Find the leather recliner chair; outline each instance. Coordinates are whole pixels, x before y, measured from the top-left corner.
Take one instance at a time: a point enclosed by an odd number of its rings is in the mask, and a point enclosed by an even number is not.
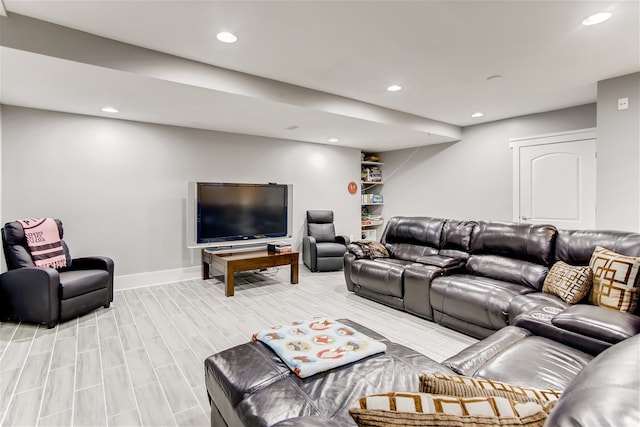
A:
[[[68,248],[63,239],[63,230],[62,221],[55,219],[68,266],[58,269],[36,267],[29,250],[22,225],[17,222],[6,223],[1,231],[5,260],[9,271],[0,275],[0,321],[12,320],[46,324],[48,328],[54,327],[59,321],[68,320],[84,314],[101,306],[108,308],[113,300],[113,285],[114,263],[110,258],[97,256],[71,259]]]
[[[312,272],[325,271],[334,271],[341,270],[343,266],[343,257],[347,250],[347,246],[351,240],[346,236],[336,236],[333,221],[334,216],[333,211],[327,210],[309,210],[307,213],[307,226],[308,236],[303,237],[303,262]]]

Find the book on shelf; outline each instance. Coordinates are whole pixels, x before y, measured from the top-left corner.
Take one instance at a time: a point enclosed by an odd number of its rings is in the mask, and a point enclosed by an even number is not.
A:
[[[383,196],[379,194],[362,194],[362,204],[382,204],[383,202]]]
[[[361,180],[364,182],[382,182],[382,173],[379,167],[375,166],[363,166],[361,169]]]

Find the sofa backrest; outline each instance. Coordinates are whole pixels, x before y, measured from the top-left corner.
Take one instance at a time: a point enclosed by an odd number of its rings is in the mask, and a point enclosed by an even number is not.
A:
[[[558,230],[555,248],[554,261],[563,261],[570,265],[583,266],[589,265],[594,249],[598,246],[617,253],[628,256],[640,257],[640,234],[620,231],[594,230]],[[591,304],[589,297],[585,297],[580,303]],[[640,315],[640,304],[638,304],[633,314]]]
[[[471,255],[467,263],[467,269],[469,273],[528,286],[537,290],[541,289],[553,257],[554,244],[557,230],[554,226],[518,223],[481,221],[474,227],[471,239]]]
[[[445,219],[426,217],[393,217],[388,221],[380,241],[387,247],[392,257],[400,259],[414,261],[418,258],[438,254],[440,247],[443,226],[445,222]]]
[[[558,230],[556,241],[554,261],[563,261],[571,265],[588,265],[590,261],[594,249],[598,246],[623,255],[640,257],[640,234],[617,231],[591,230]]]
[[[471,239],[473,230],[477,223],[478,222],[471,221],[449,220],[451,219],[445,221],[442,231],[439,255],[460,258],[465,260],[468,259],[471,246]]]

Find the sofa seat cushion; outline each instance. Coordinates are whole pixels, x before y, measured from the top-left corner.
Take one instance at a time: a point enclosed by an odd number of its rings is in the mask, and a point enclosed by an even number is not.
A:
[[[433,309],[450,316],[489,329],[497,330],[507,325],[509,305],[510,300],[516,296],[536,292],[532,288],[508,282],[482,277],[464,274],[438,277],[434,279],[431,285],[430,298]]]
[[[71,271],[64,271],[59,273],[62,292],[61,299],[64,300],[108,287],[109,281],[109,273],[104,270],[73,270]]]
[[[325,257],[342,257],[347,250],[345,245],[340,243],[330,242],[319,242],[316,244],[317,256],[318,258]]]
[[[640,333],[640,317],[635,315],[611,310],[601,307],[582,304],[571,307],[556,315],[551,319],[551,323],[556,326],[583,335],[615,344]]]
[[[472,376],[500,381],[537,388],[548,388],[561,391],[565,389],[578,373],[592,360],[593,356],[573,348],[546,338],[535,336],[529,336],[508,347],[476,369]]]
[[[412,264],[411,262],[389,258],[374,259],[376,260],[361,259],[354,262],[351,271],[351,279],[353,283],[373,292],[384,295],[388,295],[399,298],[403,298],[403,276],[405,267]]]
[[[235,410],[241,418],[244,425],[257,427],[270,426],[283,419],[305,416],[315,416],[328,418],[344,426],[355,425],[349,414],[348,409],[356,405],[360,397],[386,390],[399,390],[418,391],[418,376],[422,369],[434,369],[440,372],[451,372],[431,359],[405,347],[394,343],[388,343],[387,352],[375,355],[355,363],[307,378],[300,378],[292,374],[278,380],[263,388],[258,388],[246,394]],[[251,371],[254,365],[249,370],[246,365],[236,365],[236,369]]]
[[[341,425],[354,425],[347,408],[354,406],[360,397],[386,390],[398,389],[418,392],[418,377],[421,372],[437,372],[449,375],[453,372],[435,361],[411,349],[389,341],[381,335],[354,322],[344,319],[337,320],[387,345],[387,351],[341,367],[306,378],[299,378],[266,346],[259,342],[250,342],[223,351],[205,359],[205,380],[208,393],[219,409],[224,405],[244,424],[259,427],[272,425],[285,419],[306,416],[323,417],[334,421]]]

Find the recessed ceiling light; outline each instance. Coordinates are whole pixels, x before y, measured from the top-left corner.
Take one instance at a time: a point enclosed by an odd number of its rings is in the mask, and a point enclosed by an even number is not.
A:
[[[220,41],[226,43],[235,43],[237,40],[237,36],[229,32],[219,32],[216,37]]]
[[[402,86],[398,85],[392,85],[388,87],[387,86],[387,91],[395,92],[396,91],[400,91],[402,88]]]
[[[336,138],[331,138],[327,140],[330,142],[335,142],[333,143],[340,141]]]
[[[117,113],[119,112],[118,109],[117,109],[113,107],[104,107],[100,109],[102,110],[101,111],[109,113]]]
[[[471,117],[475,118],[479,118],[484,116],[484,113],[480,112],[476,112],[471,115]]]
[[[606,21],[611,18],[612,14],[613,13],[607,12],[601,12],[592,15],[583,20],[582,23],[583,25],[587,26],[599,24]]]

